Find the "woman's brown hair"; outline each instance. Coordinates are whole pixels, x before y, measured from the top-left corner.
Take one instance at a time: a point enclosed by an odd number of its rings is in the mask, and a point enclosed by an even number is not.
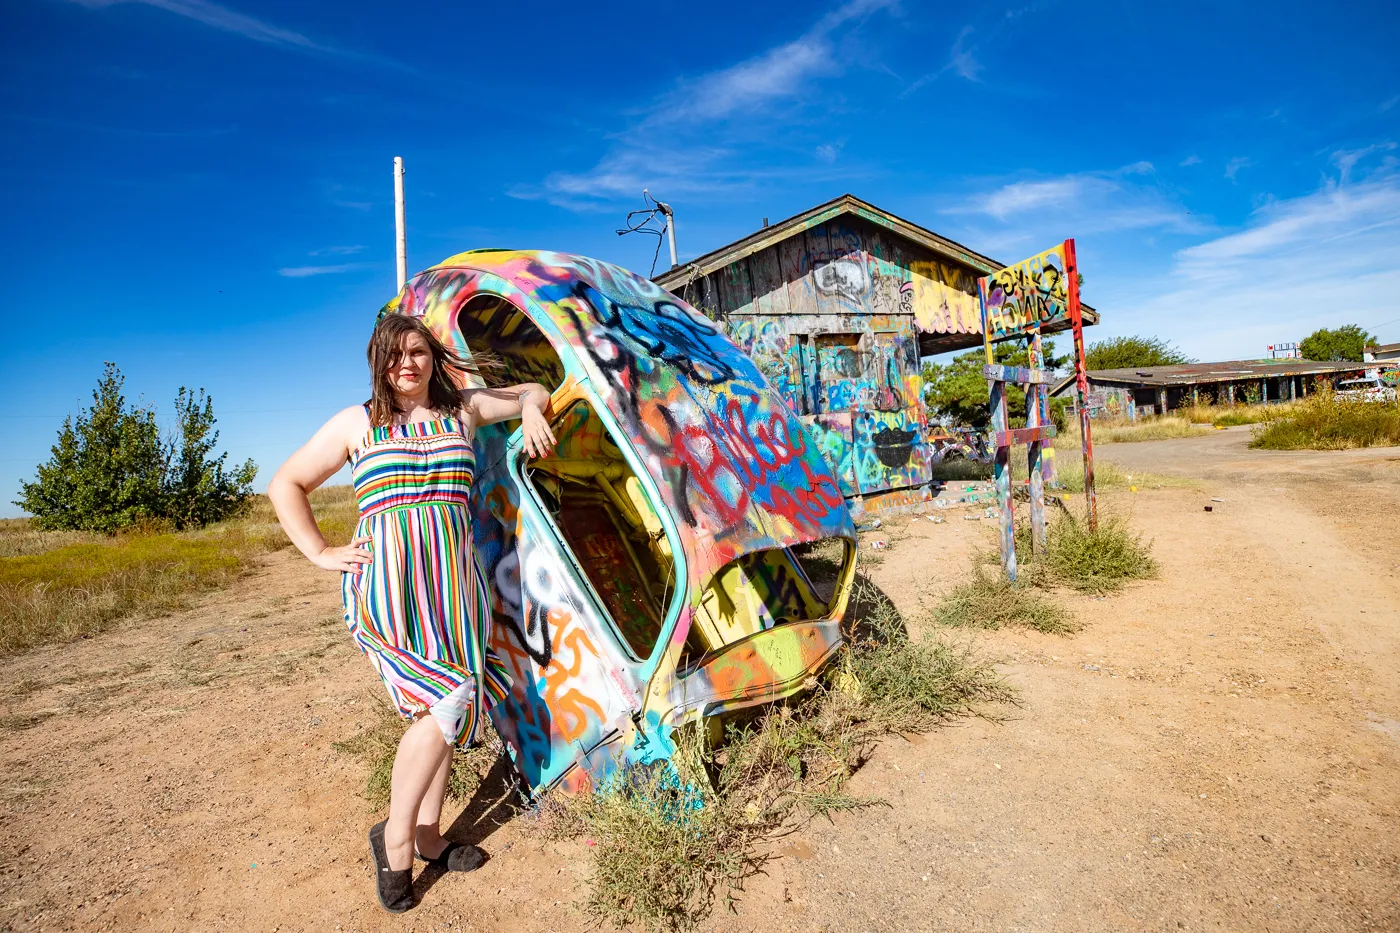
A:
[[[399,363],[404,342],[410,334],[420,335],[429,348],[434,361],[429,383],[429,402],[432,408],[444,414],[454,413],[462,406],[457,377],[476,376],[485,384],[488,380],[486,374],[493,373],[501,365],[493,359],[465,359],[443,344],[417,317],[396,313],[389,313],[380,318],[369,341],[366,352],[371,376],[372,394],[368,403],[371,426],[391,425],[396,412],[401,411],[387,373]]]

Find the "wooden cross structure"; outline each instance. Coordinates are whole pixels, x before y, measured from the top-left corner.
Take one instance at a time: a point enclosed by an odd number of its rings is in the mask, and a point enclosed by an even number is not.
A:
[[[1097,528],[1091,441],[1087,401],[1087,386],[1074,240],[1070,239],[1044,252],[978,280],[986,363],[983,372],[988,381],[991,416],[990,442],[995,449],[994,478],[1000,516],[1000,548],[1004,572],[1013,583],[1017,576],[1011,467],[1011,447],[1022,444],[1028,445],[1028,483],[1033,549],[1044,550],[1047,540],[1044,494],[1045,484],[1056,485],[1053,450],[1045,445],[1057,435],[1048,411],[1048,384],[1052,375],[1044,366],[1042,327],[1068,319],[1072,325],[1075,351],[1077,404],[1082,435],[1088,520],[1091,528]],[[1028,366],[1012,367],[995,364],[991,343],[1012,339],[1027,340]],[[1007,386],[1014,384],[1026,387],[1027,424],[1023,429],[1008,426]]]

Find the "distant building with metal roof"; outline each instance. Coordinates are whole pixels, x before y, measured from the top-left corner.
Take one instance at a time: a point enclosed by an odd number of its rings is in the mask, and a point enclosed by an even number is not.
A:
[[[1349,378],[1359,378],[1374,366],[1355,362],[1322,362],[1298,359],[1261,359],[1088,371],[1089,407],[1092,417],[1135,417],[1139,414],[1161,414],[1184,405],[1200,402],[1263,402],[1289,400],[1305,396],[1323,383],[1330,385]],[[1072,374],[1053,386],[1051,396],[1060,395],[1074,387]]]
[[[724,325],[730,336],[747,352],[814,435],[841,480],[843,493],[871,509],[917,501],[926,494],[931,472],[920,357],[980,346],[983,341],[976,279],[1003,268],[1005,264],[847,194],[748,235],[655,277],[657,283]],[[1098,323],[1098,314],[1083,307],[1085,325]],[[1046,332],[1068,329],[1064,322]]]
[[[1365,347],[1363,353],[1363,359],[1369,362],[1383,362],[1400,361],[1400,342],[1382,345]]]

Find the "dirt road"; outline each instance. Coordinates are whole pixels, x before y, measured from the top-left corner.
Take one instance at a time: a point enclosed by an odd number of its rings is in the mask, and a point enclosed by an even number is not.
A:
[[[964,720],[920,738],[887,741],[851,787],[889,802],[781,840],[765,874],[753,879],[734,913],[713,916],[707,929],[822,931],[1400,930],[1400,467],[1400,450],[1289,454],[1248,452],[1242,430],[1196,439],[1106,447],[1099,454],[1132,470],[1203,477],[1199,489],[1155,488],[1103,497],[1154,541],[1163,576],[1107,599],[1061,596],[1088,627],[1070,638],[1007,631],[965,636],[999,658],[1024,700],[1004,721]],[[1,675],[5,833],[0,842],[0,930],[414,930],[571,931],[585,928],[585,846],[540,843],[483,797],[456,819],[455,837],[481,842],[494,858],[477,874],[433,880],[414,913],[393,919],[374,903],[363,835],[372,818],[358,797],[362,766],[329,746],[355,732],[378,685],[340,627],[336,581],[283,552],[258,573],[192,611],[9,661]],[[902,522],[882,563],[866,568],[917,630],[937,593],[966,575],[971,552],[989,541],[984,522]]]

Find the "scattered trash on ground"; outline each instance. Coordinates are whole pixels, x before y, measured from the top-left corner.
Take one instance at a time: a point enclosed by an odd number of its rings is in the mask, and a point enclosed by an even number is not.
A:
[[[1211,501],[1214,502],[1218,502],[1222,503],[1226,501],[1225,499],[1212,497]]]
[[[870,543],[871,548],[877,550],[882,550],[888,548],[888,543],[883,540],[875,540]]]
[[[1207,506],[1204,506],[1204,511],[1207,512],[1212,512],[1213,510],[1213,506],[1209,505],[1205,505]]]
[[[865,523],[858,523],[855,529],[859,532],[864,532],[874,530],[880,528],[882,524],[881,520],[877,518]]]

